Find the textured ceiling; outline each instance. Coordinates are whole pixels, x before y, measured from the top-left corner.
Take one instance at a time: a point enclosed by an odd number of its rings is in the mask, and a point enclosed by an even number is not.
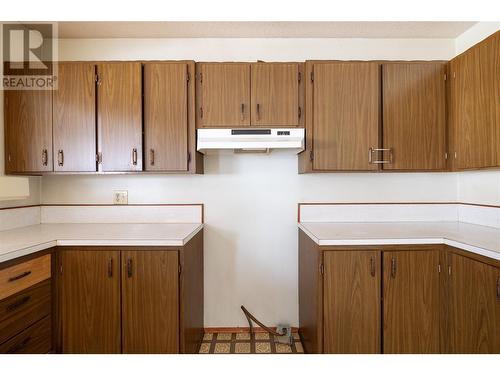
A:
[[[66,38],[425,38],[455,38],[471,27],[476,22],[59,22],[59,38]]]

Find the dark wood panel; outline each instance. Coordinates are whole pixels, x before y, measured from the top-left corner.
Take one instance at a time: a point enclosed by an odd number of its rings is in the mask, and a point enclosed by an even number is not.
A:
[[[96,171],[96,128],[95,95],[95,65],[86,63],[58,63],[58,88],[54,93],[54,115],[53,122],[54,144],[54,171],[66,172],[70,171],[85,172]]]
[[[144,67],[144,116],[145,138],[145,157],[146,161],[145,170],[152,171],[188,171],[188,79],[187,63],[147,63]]]
[[[181,328],[180,333],[181,353],[190,354],[198,353],[204,332],[204,271],[203,230],[200,230],[185,246],[181,248],[180,255],[181,272],[180,283],[180,314]]]
[[[369,162],[369,149],[378,147],[378,141],[380,113],[380,68],[378,63],[366,62],[340,62],[336,63],[323,63],[313,64],[314,83],[312,111],[313,121],[312,149],[314,158],[313,163],[314,170],[323,171],[352,170],[378,170],[378,165]]]
[[[440,251],[408,251],[389,251],[383,253],[383,353],[440,353],[440,274],[439,270],[440,258]]]
[[[5,158],[5,167],[6,173],[31,173],[53,171],[52,152],[52,91],[48,90],[5,90],[4,95]]]
[[[97,65],[98,75],[98,104],[97,108],[98,114],[97,118],[98,128],[98,150],[102,155],[101,171],[142,171],[142,165],[142,72],[141,63],[124,62],[126,63],[106,63]]]
[[[309,236],[299,229],[299,295],[299,332],[305,353],[323,353],[323,281],[320,269],[322,258],[321,252],[316,244]]]
[[[51,314],[51,280],[47,280],[10,297],[0,301],[0,343],[4,342],[22,331],[37,321]]]
[[[298,63],[252,63],[251,68],[251,125],[264,126],[285,126],[294,127],[299,125],[299,70]]]
[[[98,251],[79,250],[65,250],[60,252],[62,268],[61,286],[62,328],[62,353],[120,353],[121,349],[120,268],[120,251],[110,251],[102,249]]]
[[[122,251],[122,333],[123,353],[179,353],[179,324],[178,251],[153,251],[139,250],[139,251]]]
[[[250,63],[197,63],[198,77],[198,81],[200,92],[197,117],[198,121],[198,127],[241,127],[250,126]]]
[[[0,353],[9,354],[48,354],[51,350],[51,317],[47,316],[19,334],[6,342],[0,345]]]
[[[324,256],[324,283],[323,288],[324,298],[323,302],[324,340],[324,353],[342,353],[346,354],[365,353],[381,353],[381,297],[380,293],[381,285],[381,262],[380,253],[375,251],[325,251]]]
[[[438,62],[423,63],[387,63],[382,65],[383,105],[383,147],[391,149],[392,155],[385,155],[386,161],[390,158],[392,162],[383,165],[383,169],[412,170],[442,170],[446,168],[446,87],[445,82],[446,64]]]
[[[498,290],[500,281],[500,269],[470,258],[451,253],[449,257],[449,293],[450,349],[452,353],[500,353],[500,291]]]

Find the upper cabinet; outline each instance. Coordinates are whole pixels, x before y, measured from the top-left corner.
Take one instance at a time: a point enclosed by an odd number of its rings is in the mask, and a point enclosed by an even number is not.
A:
[[[34,173],[49,172],[53,170],[52,153],[52,90],[5,90],[4,97],[5,149],[5,167],[6,173]]]
[[[455,169],[473,169],[500,166],[500,160],[500,33],[497,33],[452,60],[450,64],[451,83],[450,87],[451,117],[451,144],[452,164]]]
[[[398,170],[442,170],[446,168],[446,63],[425,62],[419,63],[390,63],[382,65],[382,97],[383,109],[382,150],[385,154],[384,158],[383,169]]]
[[[273,127],[296,127],[302,125],[304,116],[302,108],[304,99],[301,81],[301,74],[302,64],[296,63],[271,63],[260,62],[256,63],[197,63],[197,126],[201,128],[248,127],[252,126]]]
[[[99,163],[99,171],[118,171],[122,172],[142,170],[142,72],[141,63],[122,62],[118,63],[106,63],[97,65],[98,82],[97,118]]]
[[[251,125],[260,126],[282,126],[295,127],[302,124],[302,110],[299,95],[299,87],[301,80],[301,74],[298,63],[253,63],[251,66]]]
[[[250,126],[250,63],[199,63],[197,66],[197,89],[198,103],[197,120],[198,127],[243,127]]]
[[[196,150],[195,127],[195,109],[194,80],[189,79],[194,75],[194,62],[160,62],[156,63],[144,63],[144,133],[145,163],[144,170],[149,171],[176,172],[199,172],[203,163],[198,160],[198,154]]]
[[[90,63],[59,63],[58,68],[58,89],[54,91],[53,120],[53,136],[54,172],[89,172],[96,171],[96,144],[95,101],[96,97],[95,84],[95,66]]]

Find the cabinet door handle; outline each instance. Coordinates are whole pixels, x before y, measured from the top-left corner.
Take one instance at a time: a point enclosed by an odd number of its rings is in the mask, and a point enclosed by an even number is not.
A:
[[[12,277],[8,279],[8,282],[13,282],[21,279],[28,276],[32,273],[31,271],[27,271],[19,275]]]
[[[111,278],[113,277],[113,260],[111,257],[108,262],[108,277]]]
[[[244,114],[245,106],[243,102],[241,105],[241,121],[245,120],[244,119]]]
[[[19,308],[25,304],[30,300],[31,296],[26,296],[14,302],[6,307],[6,311],[9,312],[11,312]]]
[[[257,121],[261,120],[260,119],[260,104],[257,104],[256,107]]]
[[[133,148],[132,153],[132,163],[133,165],[137,165],[138,156],[137,155],[137,148]]]
[[[132,277],[132,259],[128,259],[127,262],[127,275],[129,278]]]
[[[302,110],[300,106],[298,108],[298,116],[299,120],[301,119],[302,115]]]
[[[394,278],[396,277],[396,260],[397,259],[393,258],[391,260],[391,277]]]
[[[47,149],[43,149],[42,152],[42,162],[43,166],[47,166],[48,164],[48,153]]]
[[[150,165],[153,166],[155,165],[155,154],[154,149],[150,149]]]
[[[370,262],[370,272],[372,277],[375,277],[375,271],[376,273],[375,266],[375,261],[374,257],[371,257]]]
[[[58,153],[58,164],[59,166],[63,166],[64,164],[64,154],[63,150],[59,150]]]
[[[391,148],[376,148],[370,147],[369,150],[368,156],[368,160],[369,164],[392,164],[393,162],[393,149]],[[389,160],[374,160],[373,155],[376,152],[389,152]]]

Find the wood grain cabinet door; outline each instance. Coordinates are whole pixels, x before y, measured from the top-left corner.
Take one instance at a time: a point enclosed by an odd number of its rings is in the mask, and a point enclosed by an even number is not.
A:
[[[381,334],[380,330],[381,308],[381,297],[380,292],[381,282],[381,262],[380,251],[325,251],[324,256],[324,273],[323,300],[324,320],[323,349],[324,353],[342,353],[346,354],[365,353],[381,353]]]
[[[178,287],[179,273],[178,252],[157,250],[151,251],[122,251],[122,331],[123,353],[179,353],[179,291]]]
[[[142,171],[142,70],[141,63],[124,62],[126,63],[106,63],[97,65],[98,77],[97,93],[98,97],[98,121],[98,150],[102,156],[102,160],[100,164],[100,171]]]
[[[197,113],[198,127],[250,127],[250,63],[199,63],[197,66],[198,75],[199,107]]]
[[[398,170],[442,170],[446,168],[446,84],[445,80],[446,63],[390,63],[382,65],[383,119],[383,148],[390,150],[384,152],[384,160],[383,169]]]
[[[188,171],[188,80],[188,65],[184,63],[145,63],[144,68],[144,119],[145,141],[145,170],[152,171]]]
[[[61,262],[62,270],[61,287],[62,353],[121,353],[120,312],[120,251],[74,249],[76,250],[61,250]]]
[[[380,69],[378,63],[364,62],[341,62],[337,63],[318,63],[313,66],[314,81],[313,96],[313,169],[319,171],[378,170],[378,165],[370,162],[369,152],[371,148],[378,148],[378,141],[380,108]]]
[[[456,254],[449,254],[450,269],[449,276],[449,304],[450,348],[452,353],[500,353],[500,269],[478,261]]]
[[[410,354],[427,353],[440,353],[440,254],[439,250],[420,251],[389,251],[383,253],[383,344],[383,352],[395,354],[406,353]]]
[[[6,173],[30,173],[47,172],[53,170],[52,153],[52,91],[46,90],[4,90],[5,148],[5,167]]]
[[[58,86],[54,93],[53,135],[54,139],[54,171],[90,172],[96,170],[96,128],[95,105],[95,65],[84,63],[58,63]]]
[[[252,63],[251,68],[251,125],[262,126],[283,126],[294,127],[299,125],[299,63]]]

